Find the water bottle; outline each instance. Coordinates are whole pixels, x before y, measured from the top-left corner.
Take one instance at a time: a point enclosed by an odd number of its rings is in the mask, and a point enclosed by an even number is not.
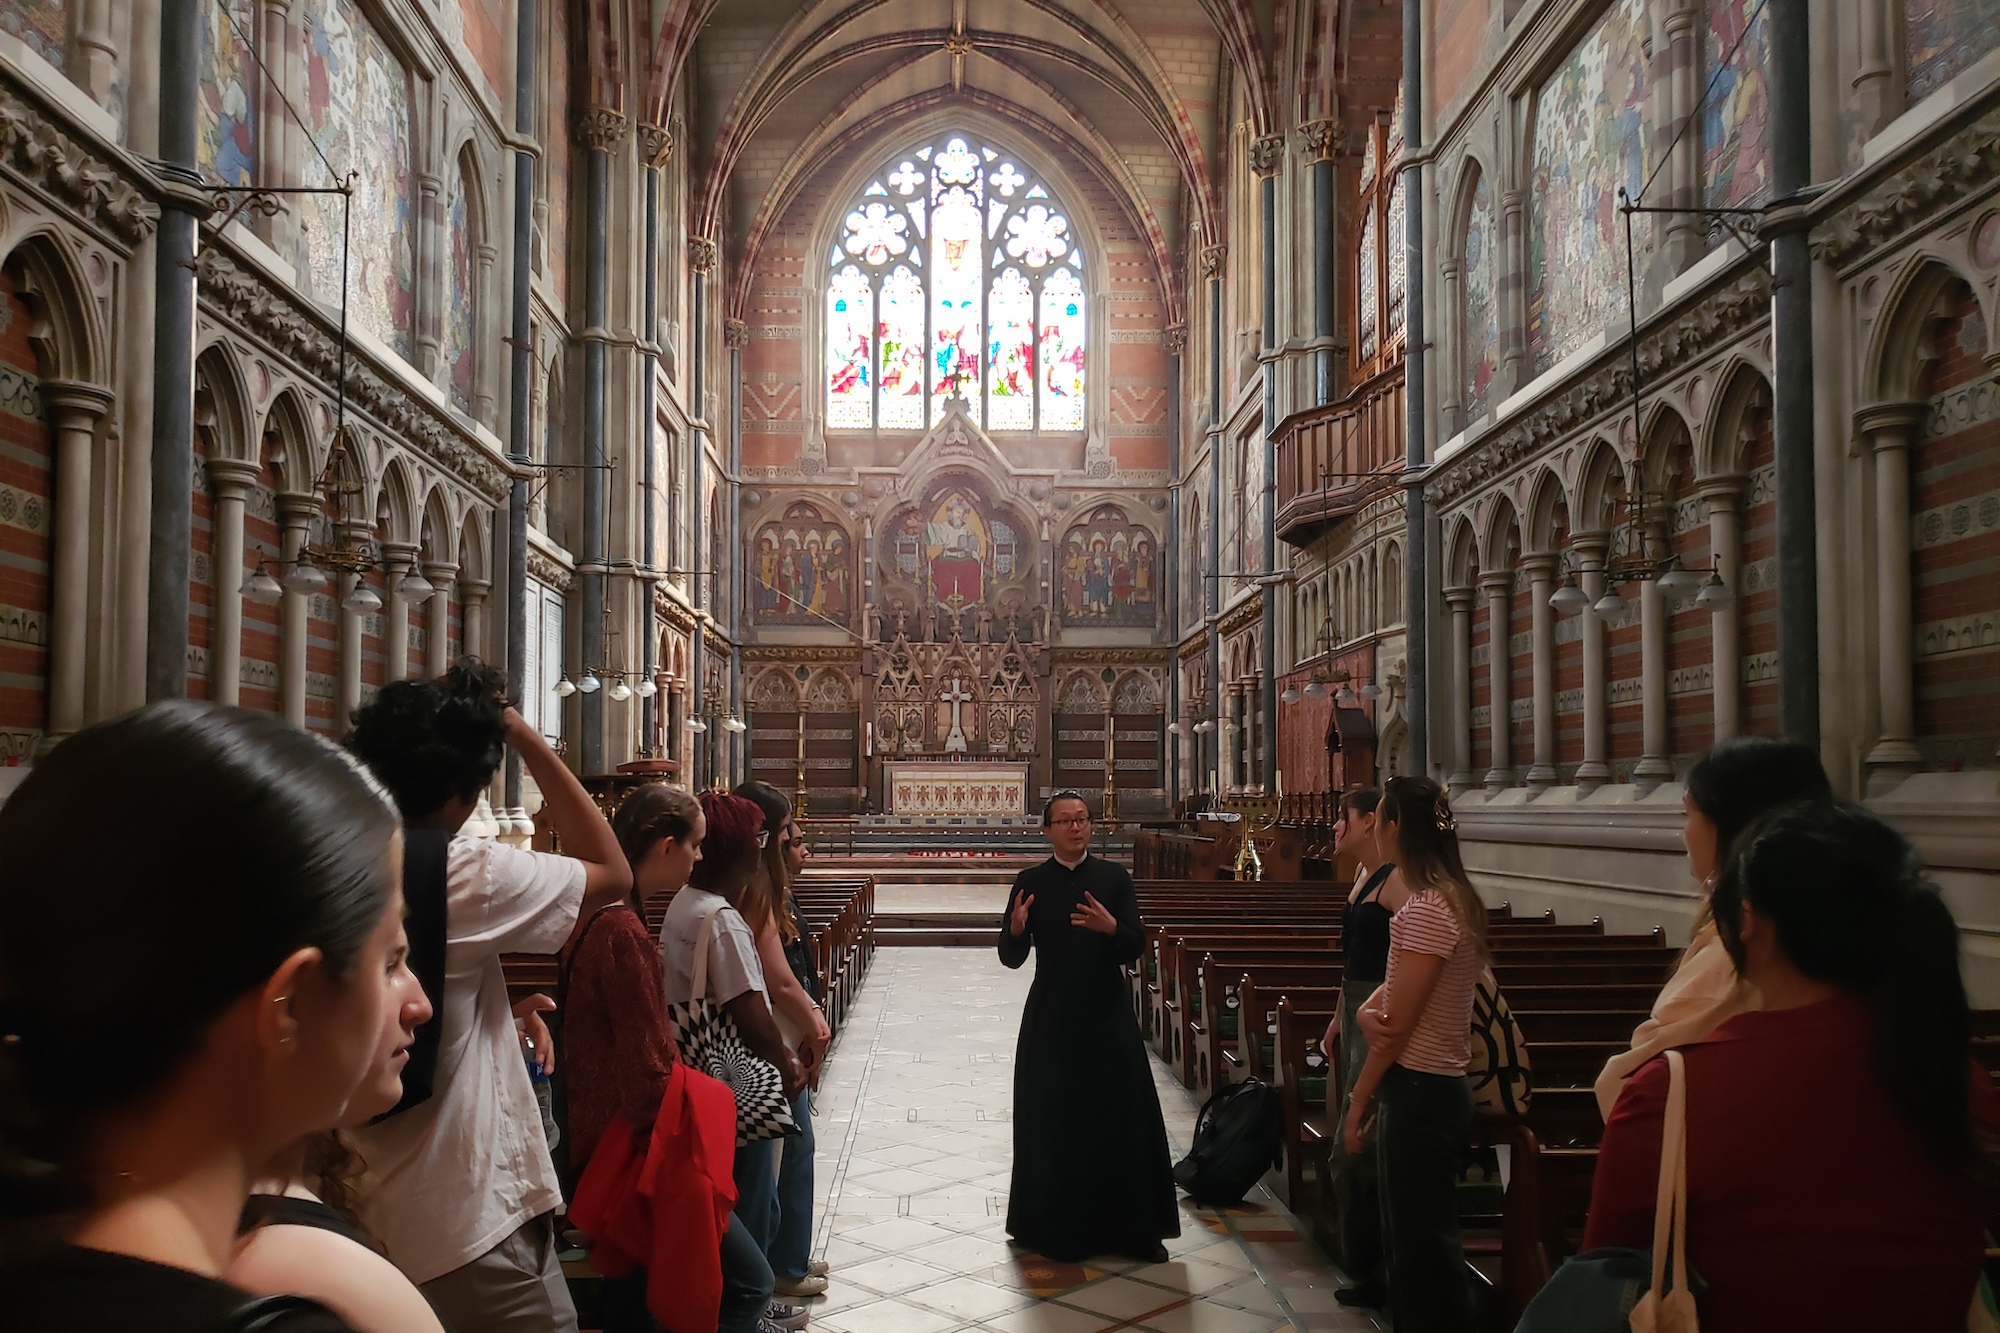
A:
[[[537,1060],[532,1041],[523,1041],[530,1079],[539,1110],[548,1147],[552,1154],[561,1142],[561,1131],[553,1113],[553,1096],[551,1079]]]

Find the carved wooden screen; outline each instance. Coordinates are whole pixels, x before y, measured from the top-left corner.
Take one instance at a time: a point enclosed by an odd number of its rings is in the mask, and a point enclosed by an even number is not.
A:
[[[771,667],[751,681],[749,696],[749,763],[751,776],[793,796],[797,788],[800,695],[790,667]]]
[[[1108,691],[1093,672],[1078,671],[1057,686],[1053,718],[1053,790],[1074,789],[1083,794],[1093,814],[1101,814],[1105,773],[1106,715],[1109,699]]]
[[[804,690],[805,744],[808,795],[807,814],[852,813],[857,807],[857,790],[860,785],[859,744],[859,719],[852,683],[841,668],[824,668],[813,675]]]

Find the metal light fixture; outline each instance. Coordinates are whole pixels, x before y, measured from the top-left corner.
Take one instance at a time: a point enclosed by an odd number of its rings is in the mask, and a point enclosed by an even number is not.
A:
[[[746,723],[732,712],[722,719],[721,726],[727,731],[733,734],[744,732],[747,728]]]
[[[1588,596],[1577,583],[1573,576],[1566,574],[1561,585],[1550,598],[1550,606],[1559,614],[1565,616],[1575,615],[1589,608],[1591,604]]]
[[[423,602],[436,594],[436,587],[412,566],[397,583],[396,590],[399,599],[407,603]]]
[[[565,672],[553,688],[553,693],[560,698],[569,698],[578,692],[578,686],[567,677]]]
[[[355,585],[342,599],[340,605],[342,610],[354,614],[368,614],[381,609],[383,603],[381,597],[366,582],[357,579]]]
[[[262,605],[274,605],[282,601],[286,590],[268,571],[262,561],[241,588],[241,594],[253,602]]]
[[[633,694],[632,690],[621,677],[615,679],[607,691],[607,697],[613,701],[622,703],[629,700]]]
[[[1335,691],[1334,700],[1337,706],[1352,708],[1357,702],[1357,698],[1354,692],[1347,683],[1342,682]]]
[[[1360,696],[1371,701],[1382,697],[1384,692],[1379,685],[1372,681],[1363,686],[1359,692]]]
[[[635,692],[642,698],[652,698],[658,693],[658,685],[652,677],[648,675],[642,679],[635,688]]]
[[[598,676],[592,671],[586,670],[586,673],[575,683],[578,691],[585,694],[595,693],[602,687],[602,683]]]
[[[329,585],[328,576],[314,564],[308,554],[302,553],[292,568],[285,574],[282,584],[283,590],[304,596],[318,595],[325,592]]]
[[[1169,722],[1166,728],[1167,733],[1171,735],[1178,736],[1183,733],[1183,729],[1182,724],[1178,721]]]
[[[1678,558],[1673,558],[1667,569],[1657,580],[1660,594],[1673,606],[1679,606],[1697,595],[1703,586],[1693,575],[1683,568]]]
[[[1298,703],[1302,697],[1296,685],[1289,685],[1280,693],[1280,700],[1285,704],[1290,705]]]
[[[1695,607],[1713,612],[1726,609],[1735,603],[1736,595],[1722,580],[1719,573],[1711,573],[1709,579],[1702,584],[1700,591],[1694,600]]]
[[[1316,675],[1304,688],[1305,697],[1317,698],[1322,697],[1326,692],[1326,682]]]
[[[1625,602],[1619,595],[1615,588],[1609,588],[1592,608],[1593,613],[1602,621],[1608,624],[1622,619],[1626,609]]]
[[[1214,732],[1216,724],[1213,719],[1203,719],[1195,724],[1193,731],[1198,734],[1208,734]]]
[[[699,717],[690,717],[685,724],[690,732],[703,733],[708,730],[707,726]]]

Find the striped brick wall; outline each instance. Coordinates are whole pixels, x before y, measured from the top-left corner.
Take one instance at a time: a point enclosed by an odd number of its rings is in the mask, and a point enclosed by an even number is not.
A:
[[[42,415],[39,364],[28,336],[34,319],[4,272],[0,272],[0,765],[28,763],[47,724],[48,623],[51,604],[53,462],[49,430]]]

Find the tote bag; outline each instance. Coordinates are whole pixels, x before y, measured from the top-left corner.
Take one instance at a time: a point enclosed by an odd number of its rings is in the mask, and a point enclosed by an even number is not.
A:
[[[1532,1098],[1532,1071],[1525,1038],[1499,987],[1493,970],[1483,967],[1475,987],[1468,1043],[1469,1056],[1468,1073],[1478,1111],[1519,1119],[1527,1113]]]
[[[667,1012],[676,1032],[681,1061],[731,1087],[737,1110],[737,1146],[800,1134],[784,1091],[778,1069],[749,1050],[733,1018],[707,997],[707,965],[717,914],[725,904],[717,901],[697,923],[691,999],[668,1004]]]
[[[1527,1306],[1514,1333],[1641,1333],[1698,1333],[1697,1313],[1686,1262],[1686,1079],[1681,1051],[1668,1050],[1670,1086],[1664,1124],[1652,1253],[1620,1248],[1595,1249],[1568,1259]]]

